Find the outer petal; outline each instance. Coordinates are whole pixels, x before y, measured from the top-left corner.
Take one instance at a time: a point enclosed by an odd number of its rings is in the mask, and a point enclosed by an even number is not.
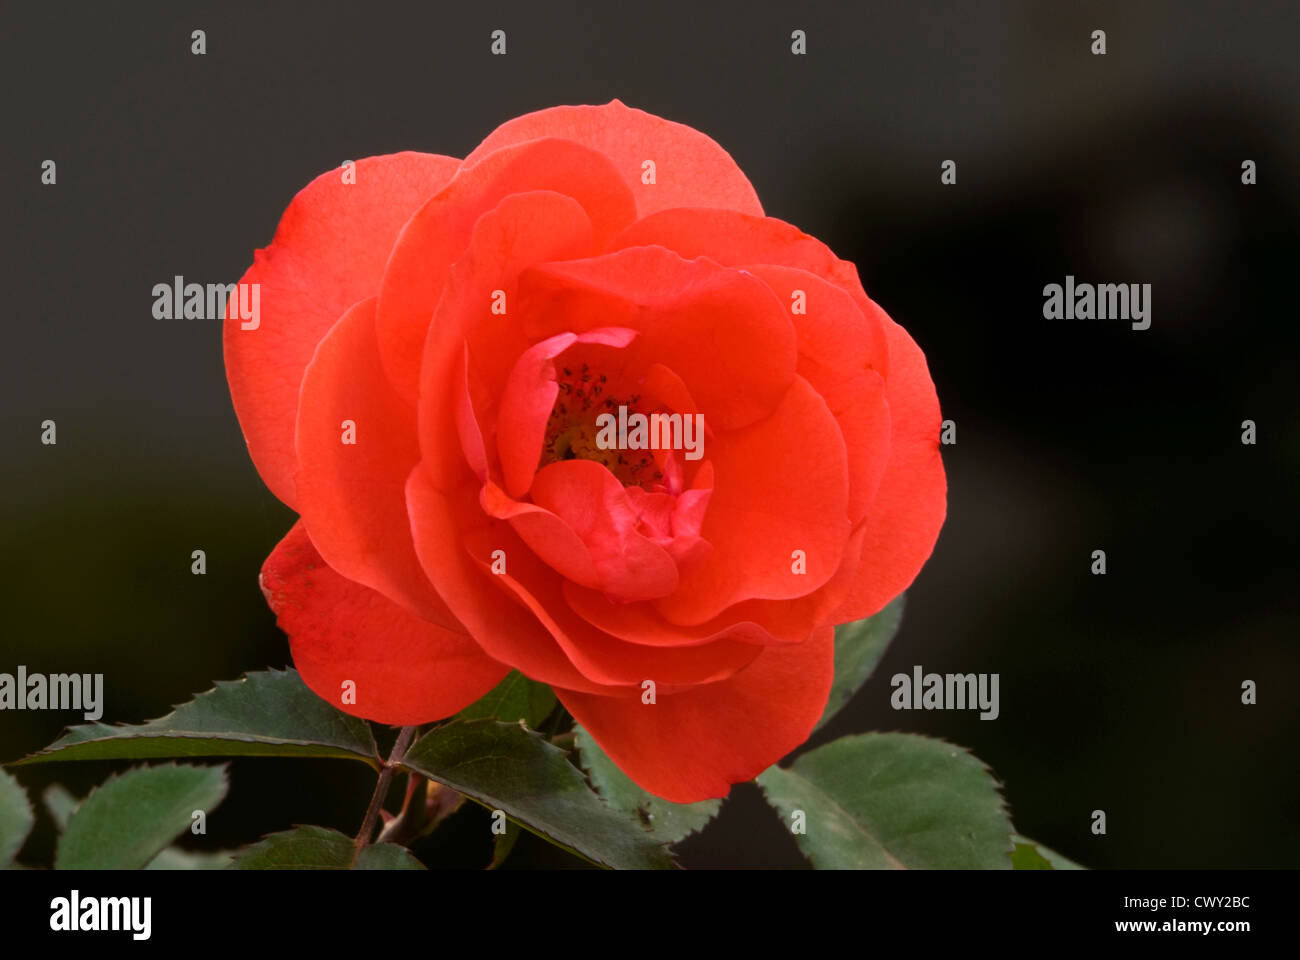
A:
[[[784,303],[793,304],[793,291],[802,291],[804,312],[794,315],[798,344],[798,372],[823,396],[843,431],[849,459],[850,479],[849,522],[858,525],[875,495],[890,454],[890,420],[883,381],[876,369],[887,369],[888,350],[882,310],[865,315],[846,291],[802,269],[772,265],[750,265],[746,269],[766,282]]]
[[[233,403],[256,467],[270,490],[287,505],[296,507],[294,429],[302,376],[319,342],[348,306],[376,293],[392,246],[406,220],[452,177],[461,164],[452,157],[406,152],[362,159],[355,166],[355,183],[344,184],[338,169],[320,175],[294,198],[282,217],[270,247],[260,250],[239,283],[260,285],[260,324],[256,329],[242,330],[235,302],[230,303],[224,330],[225,362]]]
[[[834,616],[834,622],[845,622],[872,615],[911,584],[932,551],[946,515],[946,481],[939,446],[940,409],[923,353],[904,329],[886,318],[891,357],[891,372],[886,387],[892,423],[891,455],[876,495],[866,514],[863,551],[853,588]]]
[[[827,625],[802,644],[766,647],[749,666],[724,681],[658,697],[655,704],[644,704],[640,698],[598,697],[557,688],[559,699],[625,773],[646,790],[672,802],[685,803],[727,795],[732,784],[750,780],[802,743],[809,735],[825,706],[833,675],[833,629]]]
[[[616,99],[602,106],[561,106],[540,110],[511,120],[496,129],[465,160],[469,164],[492,151],[514,143],[545,137],[571,140],[593,148],[608,156],[635,196],[639,217],[662,209],[687,206],[728,208],[761,217],[763,211],[753,187],[730,155],[711,138],[690,127],[626,106]],[[644,164],[649,159],[655,162],[655,183],[643,182]]]
[[[405,480],[419,460],[415,410],[395,393],[382,372],[374,336],[374,296],[350,308],[322,341],[304,377],[297,429],[299,510],[312,541],[330,567],[347,578],[370,587],[419,616],[454,630],[462,629],[429,583],[414,553],[405,503]],[[355,444],[342,443],[344,421],[353,423]]]
[[[279,625],[289,636],[294,663],[308,686],[322,698],[353,715],[388,724],[407,725],[428,722],[451,715],[486,694],[509,669],[490,658],[465,634],[452,632],[415,617],[372,590],[344,578],[330,569],[316,552],[301,523],[295,525],[264,563],[260,583]],[[341,702],[344,682],[355,683],[356,704]]]

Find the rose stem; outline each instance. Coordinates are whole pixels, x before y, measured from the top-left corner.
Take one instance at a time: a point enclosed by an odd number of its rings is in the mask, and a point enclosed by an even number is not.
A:
[[[423,777],[408,772],[405,794],[400,812],[384,826],[379,835],[378,842],[405,844],[418,835],[426,818],[427,808],[423,797],[417,798],[416,794],[419,786],[427,781]]]
[[[361,828],[356,838],[353,862],[354,866],[364,846],[368,844],[374,832],[381,808],[391,782],[394,767],[400,760],[411,743],[417,728],[413,726],[402,727],[398,735],[388,760],[381,771]]]

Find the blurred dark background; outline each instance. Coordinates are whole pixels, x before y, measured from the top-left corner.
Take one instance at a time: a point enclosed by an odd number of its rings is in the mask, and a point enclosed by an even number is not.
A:
[[[221,680],[287,661],[287,645],[256,587],[260,563],[294,518],[258,481],[228,401],[218,322],[152,319],[152,286],[177,274],[201,283],[237,280],[297,189],[342,160],[412,148],[462,157],[499,122],[542,106],[620,99],[713,135],[749,175],[768,213],[796,224],[857,264],[866,290],[921,343],[959,443],[945,448],[950,514],[933,557],[910,592],[902,630],[872,682],[814,742],[876,728],[936,734],[971,748],[997,772],[1019,830],[1094,868],[1300,866],[1296,685],[1300,677],[1296,261],[1300,253],[1300,8],[1293,2],[877,4],[521,4],[245,3],[6,3],[0,53],[3,98],[4,346],[0,389],[1,671],[104,672],[107,722],[143,721]],[[232,846],[295,823],[319,822],[355,833],[374,780],[361,764],[240,759],[204,845]],[[798,850],[752,786],[737,787],[715,824],[680,847],[688,866],[800,866]],[[941,672],[999,672],[1002,716],[890,710],[888,676],[916,664]],[[1082,281],[1153,284],[1153,325],[1140,333],[1121,320],[1043,320],[1042,287],[1069,274]],[[470,809],[418,851],[431,865],[480,866],[488,859],[487,815]],[[71,714],[0,713],[0,758],[10,760],[52,741]],[[20,771],[33,795],[55,778],[82,794],[116,765],[70,763]],[[510,865],[577,865],[577,861],[526,837]],[[47,863],[53,833],[43,817],[24,859]],[[507,30],[508,55],[489,56],[489,33]],[[1092,550],[1107,550],[1108,575],[1089,574]],[[190,575],[190,552],[207,550],[207,576]],[[1106,810],[1108,835],[1091,836],[1089,813]],[[39,443],[45,418],[58,421],[58,446]],[[940,162],[957,160],[957,185],[940,185]],[[1090,32],[1107,31],[1107,55],[1090,55]],[[789,53],[794,28],[808,33],[807,56]],[[1258,422],[1258,445],[1239,443],[1245,418]],[[191,30],[206,30],[207,55],[190,54]],[[1258,705],[1240,704],[1244,679],[1258,682]],[[44,159],[57,161],[57,186],[39,183]],[[1258,185],[1240,183],[1245,159],[1258,164]]]

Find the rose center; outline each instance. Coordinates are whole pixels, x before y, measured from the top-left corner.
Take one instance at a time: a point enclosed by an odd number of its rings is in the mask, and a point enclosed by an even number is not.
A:
[[[559,393],[547,423],[540,466],[564,460],[585,459],[601,463],[625,486],[651,487],[662,482],[663,477],[652,451],[602,446],[598,441],[600,433],[596,420],[601,413],[617,414],[621,406],[629,412],[642,412],[641,396],[635,393],[622,397],[611,393],[609,379],[605,374],[593,371],[589,364],[557,367],[556,378]]]

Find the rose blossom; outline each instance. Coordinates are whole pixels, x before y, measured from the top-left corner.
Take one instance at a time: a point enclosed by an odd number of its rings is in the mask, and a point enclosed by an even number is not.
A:
[[[358,160],[353,183],[334,169],[299,192],[241,282],[261,284],[261,324],[252,331],[228,317],[223,342],[231,394],[252,458],[268,487],[301,517],[265,563],[261,582],[305,682],[323,698],[358,716],[403,726],[445,718],[483,696],[512,668],[553,688],[564,705],[633,781],[671,802],[722,796],[804,742],[825,706],[833,674],[833,625],[873,614],[910,584],[931,551],[945,516],[946,485],[938,447],[939,408],[924,356],[909,335],[864,294],[854,267],[793,226],[765,215],[749,182],[721,146],[697,131],[614,102],[603,106],[554,107],[503,124],[463,160],[409,152]],[[666,427],[649,449],[600,439],[597,416],[620,410],[702,424],[699,456],[689,457]],[[355,703],[340,702],[346,682],[355,684]]]

